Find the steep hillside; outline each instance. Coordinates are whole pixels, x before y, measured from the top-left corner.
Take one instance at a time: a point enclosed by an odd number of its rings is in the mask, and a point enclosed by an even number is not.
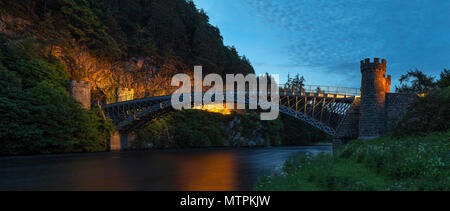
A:
[[[194,65],[203,65],[205,71],[222,74],[238,72],[245,73],[254,72],[246,57],[240,57],[234,48],[224,46],[218,29],[210,25],[204,12],[197,10],[192,2],[181,0],[129,0],[125,1],[63,0],[0,0],[0,105],[0,155],[105,151],[113,125],[109,119],[104,118],[99,109],[94,107],[90,110],[85,109],[67,93],[68,80],[83,80],[91,82],[94,91],[93,101],[111,97],[115,87],[135,88],[138,97],[168,93],[169,83],[172,75],[180,72],[191,73]]]
[[[96,0],[37,0],[33,1],[21,0],[14,1],[0,0],[0,33],[7,35],[9,39],[20,40],[32,37],[44,46],[44,54],[51,54],[60,60],[66,67],[69,79],[90,81],[93,85],[96,92],[94,98],[98,99],[110,96],[116,87],[134,88],[138,97],[149,95],[163,94],[167,92],[171,76],[180,72],[191,73],[194,65],[202,65],[205,72],[222,74],[233,73],[252,73],[254,70],[245,56],[239,56],[236,49],[232,47],[224,46],[219,29],[209,24],[209,19],[203,10],[198,10],[192,1],[180,0]]]

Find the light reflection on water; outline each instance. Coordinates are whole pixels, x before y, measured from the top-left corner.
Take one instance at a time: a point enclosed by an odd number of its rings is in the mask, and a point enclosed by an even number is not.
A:
[[[177,164],[176,173],[177,177],[175,180],[178,184],[178,190],[195,191],[229,191],[236,190],[239,178],[238,177],[238,173],[239,171],[236,158],[236,154],[230,151],[220,151],[218,152],[201,154],[190,157],[182,163],[178,162]]]
[[[309,152],[314,154],[322,152],[331,152],[331,146],[313,146],[311,147],[283,147],[252,149],[209,149],[187,150],[174,150],[143,152],[104,153],[45,156],[20,157],[12,158],[0,158],[0,190],[159,190],[216,191],[251,190],[258,176],[274,173],[284,162],[292,154]]]

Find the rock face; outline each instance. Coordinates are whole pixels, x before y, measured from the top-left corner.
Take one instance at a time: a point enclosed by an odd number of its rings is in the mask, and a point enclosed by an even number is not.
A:
[[[178,73],[182,72],[189,75],[192,71],[179,61],[171,58],[165,58],[164,60],[147,57],[138,59],[134,58],[120,61],[103,61],[92,56],[86,48],[73,43],[68,46],[61,47],[53,46],[52,54],[67,64],[67,70],[71,78],[78,80],[86,81],[90,82],[93,94],[94,100],[101,100],[105,99],[109,102],[117,102],[117,96],[130,95],[130,90],[134,90],[132,94],[134,98],[141,98],[147,96],[152,96],[165,95],[173,92],[175,88],[170,86],[172,76]],[[117,91],[123,94],[117,95]]]
[[[153,96],[169,94],[173,92],[175,88],[170,86],[172,76],[179,73],[184,73],[191,75],[193,71],[192,68],[186,66],[180,59],[173,56],[169,56],[161,58],[155,56],[135,57],[123,58],[120,60],[112,61],[94,56],[87,47],[71,39],[64,40],[60,42],[50,42],[47,35],[36,30],[33,24],[19,17],[14,17],[7,14],[0,14],[0,33],[10,36],[13,39],[19,41],[24,40],[28,37],[33,37],[40,42],[47,43],[43,51],[54,56],[65,64],[70,79],[78,81],[84,81],[89,82],[92,93],[92,101],[101,100],[116,101],[116,88],[122,89],[125,88],[134,90],[133,97],[138,98],[146,96]]]
[[[269,146],[270,142],[265,140],[264,137],[265,129],[263,125],[259,122],[256,122],[256,129],[254,130],[249,134],[243,135],[245,134],[241,134],[240,129],[242,126],[241,122],[239,118],[235,118],[231,121],[230,121],[226,129],[226,131],[228,131],[230,135],[228,140],[223,144],[226,146],[231,146],[236,147],[247,146],[251,147],[260,146]]]

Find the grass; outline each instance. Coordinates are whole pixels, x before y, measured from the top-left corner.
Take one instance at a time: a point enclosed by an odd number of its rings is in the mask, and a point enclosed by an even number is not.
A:
[[[334,154],[322,154],[317,156],[305,155],[296,155],[286,161],[281,172],[274,175],[260,177],[254,190],[289,191],[289,190],[304,191],[328,190],[335,191],[382,191],[386,190],[405,191],[450,190],[450,132],[434,133],[425,136],[396,138],[388,136],[364,143],[357,141],[352,142],[343,147]]]

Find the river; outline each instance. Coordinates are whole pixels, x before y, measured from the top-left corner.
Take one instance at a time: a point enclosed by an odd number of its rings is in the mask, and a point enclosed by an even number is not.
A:
[[[306,146],[304,147],[279,147],[248,149],[210,149],[166,150],[146,152],[117,152],[38,156],[8,157],[0,158],[0,190],[122,190],[126,191],[137,190],[155,190],[168,191],[172,190],[189,191],[240,191],[252,190],[259,175],[271,174],[279,170],[288,157],[297,153],[310,153],[315,154],[323,152],[331,152],[331,146]]]

